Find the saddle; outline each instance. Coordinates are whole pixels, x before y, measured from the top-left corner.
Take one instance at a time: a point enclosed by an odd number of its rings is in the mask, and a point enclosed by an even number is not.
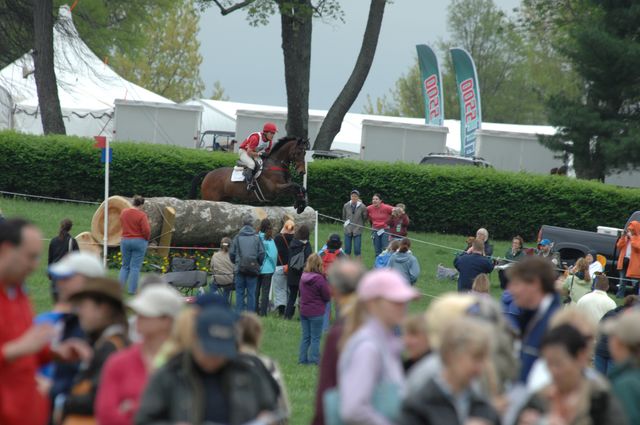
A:
[[[231,182],[241,182],[245,181],[244,175],[244,171],[247,167],[240,161],[237,161],[235,166],[233,167],[233,171],[231,177]],[[263,169],[263,165],[256,162],[257,171],[254,174],[254,180],[258,179],[262,173]]]

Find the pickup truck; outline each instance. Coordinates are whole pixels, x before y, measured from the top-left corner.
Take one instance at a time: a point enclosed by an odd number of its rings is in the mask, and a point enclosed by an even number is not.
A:
[[[547,239],[553,243],[553,250],[560,253],[561,261],[569,265],[573,265],[577,259],[585,256],[589,251],[593,250],[606,257],[605,273],[609,275],[614,273],[616,269],[616,263],[619,253],[616,247],[616,243],[631,221],[640,221],[640,211],[635,211],[629,218],[625,224],[624,229],[620,228],[598,227],[598,231],[594,232],[544,225],[541,228],[538,235],[538,240]]]

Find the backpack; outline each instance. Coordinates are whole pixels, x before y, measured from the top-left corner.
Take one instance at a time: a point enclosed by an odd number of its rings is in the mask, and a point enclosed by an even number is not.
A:
[[[301,272],[304,268],[305,264],[305,247],[303,247],[302,250],[295,254],[289,258],[288,270],[292,270],[297,272]]]
[[[388,265],[391,255],[392,254],[388,252],[384,252],[382,253],[376,257],[374,264],[374,269],[386,268]]]
[[[331,265],[337,258],[340,252],[340,249],[335,250],[332,252],[327,249],[325,249],[321,254],[322,259],[323,263],[323,273],[326,275]]]

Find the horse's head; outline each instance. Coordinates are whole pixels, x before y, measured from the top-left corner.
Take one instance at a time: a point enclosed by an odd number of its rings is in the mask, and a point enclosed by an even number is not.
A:
[[[305,162],[305,153],[310,147],[309,140],[295,137],[285,137],[280,139],[272,152],[271,157],[287,163],[294,163],[297,172],[302,175],[306,173]]]

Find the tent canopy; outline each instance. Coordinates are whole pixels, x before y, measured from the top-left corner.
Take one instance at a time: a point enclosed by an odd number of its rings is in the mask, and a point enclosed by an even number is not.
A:
[[[82,136],[91,136],[101,134],[111,136],[111,120],[113,113],[115,99],[122,99],[166,103],[174,102],[128,81],[120,76],[96,56],[81,39],[73,23],[71,12],[68,6],[60,6],[58,19],[54,26],[54,65],[57,81],[59,98],[67,133]],[[4,90],[5,96],[0,95],[0,129],[9,128],[24,132],[41,134],[42,130],[38,108],[38,100],[34,72],[33,55],[29,52],[0,71],[0,93]],[[11,120],[2,119],[8,114],[12,116]]]

